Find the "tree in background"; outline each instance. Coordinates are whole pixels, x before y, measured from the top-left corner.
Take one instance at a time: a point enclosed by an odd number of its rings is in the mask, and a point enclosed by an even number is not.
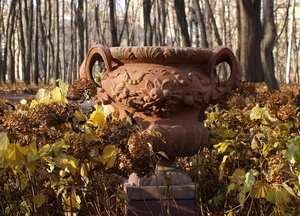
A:
[[[276,89],[276,79],[284,83],[286,76],[292,81],[300,80],[298,71],[299,41],[297,31],[299,24],[296,13],[292,14],[295,16],[293,27],[289,29],[288,20],[292,13],[288,14],[290,5],[283,0],[275,0],[271,2],[264,0],[238,0],[234,1],[224,0],[99,0],[1,0],[0,5],[1,16],[0,23],[0,52],[2,56],[0,63],[0,82],[4,83],[7,76],[10,83],[14,83],[17,79],[21,79],[27,84],[33,81],[37,83],[41,81],[48,85],[50,78],[62,79],[64,81],[71,82],[78,77],[79,68],[89,47],[93,44],[98,43],[108,46],[197,46],[214,48],[219,45],[229,45],[240,61],[245,72],[244,79],[253,82],[267,81],[269,88]],[[225,67],[218,67],[221,78],[227,78]],[[286,75],[285,71],[288,59],[292,74]],[[290,58],[287,54],[287,37],[290,38]],[[279,33],[274,42],[274,29],[278,29]],[[300,0],[294,0],[296,7]],[[261,8],[261,3],[266,6]],[[291,37],[287,32],[292,32]],[[274,59],[271,54],[275,54]]]
[[[185,9],[184,11],[185,5],[184,0],[174,0],[174,6],[177,17],[178,22],[180,29],[182,40],[183,46],[186,47],[190,47],[191,45],[191,44],[188,31],[188,25],[187,23]]]
[[[239,31],[241,41],[240,54],[240,58],[241,64],[244,70],[244,79],[250,82],[262,82],[265,80],[263,71],[261,58],[260,45],[262,38],[262,28],[260,19],[261,9],[261,0],[240,0],[240,12],[241,28]]]
[[[263,11],[264,18],[263,21],[263,38],[261,42],[261,52],[262,64],[266,83],[269,89],[272,89],[279,90],[279,86],[276,79],[275,74],[274,67],[273,48],[275,43],[276,35],[276,27],[274,21],[274,17],[273,12],[274,4],[273,0],[265,0],[263,3],[264,8]]]

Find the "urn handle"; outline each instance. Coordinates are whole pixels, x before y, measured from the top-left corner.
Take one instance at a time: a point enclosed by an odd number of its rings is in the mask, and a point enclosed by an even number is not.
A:
[[[80,70],[80,77],[94,80],[92,73],[92,68],[97,60],[105,63],[106,68],[106,72],[103,73],[108,73],[112,71],[112,57],[109,48],[106,47],[99,44],[96,44],[91,47],[88,52],[86,56],[86,57],[81,65]],[[104,88],[98,87],[97,92],[97,94],[93,100],[98,103],[109,104],[111,100],[107,93],[105,92]]]
[[[210,101],[212,104],[221,103],[227,101],[229,95],[231,91],[238,87],[240,85],[242,78],[242,69],[240,64],[233,53],[230,48],[224,46],[220,46],[213,50],[214,55],[212,55],[209,61],[210,73],[210,77],[214,76],[215,74],[215,66],[222,62],[226,62],[230,65],[231,71],[229,79],[221,86],[217,86],[214,90],[211,96]]]

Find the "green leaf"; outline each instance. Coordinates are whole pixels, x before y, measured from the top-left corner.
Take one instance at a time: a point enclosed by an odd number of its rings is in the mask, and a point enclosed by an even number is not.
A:
[[[233,190],[236,189],[237,185],[236,187],[236,183],[232,183],[228,186],[227,190],[227,194],[228,193]]]
[[[297,163],[295,162],[300,161],[300,153],[299,148],[292,143],[291,142],[288,146],[287,150],[285,154],[285,157],[292,163]]]
[[[9,214],[11,209],[10,205],[9,207],[8,205],[5,209],[4,213],[7,214]]]
[[[249,172],[247,173],[246,174],[246,178],[245,182],[244,186],[245,184],[245,189],[247,192],[250,191],[255,182],[255,178],[253,174]]]
[[[270,189],[269,193],[268,194],[265,198],[266,200],[274,204],[276,204],[276,199],[275,194],[273,190],[274,189]]]
[[[27,154],[27,162],[37,161],[35,160],[39,159],[39,155],[32,152],[31,152]]]
[[[238,200],[240,204],[243,204],[244,203],[246,199],[246,195],[244,190],[243,190],[239,193],[238,194]]]

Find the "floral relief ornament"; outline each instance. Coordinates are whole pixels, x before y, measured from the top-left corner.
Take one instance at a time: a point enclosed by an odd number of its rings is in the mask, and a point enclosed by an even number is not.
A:
[[[218,47],[215,49],[189,48],[159,47],[116,47],[108,48],[101,45],[95,45],[89,51],[80,69],[81,77],[92,78],[92,67],[96,61],[103,61],[108,69],[102,73],[101,85],[98,89],[98,93],[94,100],[99,103],[112,104],[119,113],[121,118],[125,116],[125,110],[130,112],[134,110],[138,113],[143,129],[156,130],[160,132],[168,140],[164,145],[154,138],[154,148],[157,150],[163,150],[169,156],[188,156],[196,153],[199,148],[207,142],[208,131],[203,124],[205,117],[205,109],[211,104],[221,103],[226,101],[231,91],[238,87],[242,78],[242,70],[239,63],[230,49],[226,47]],[[232,70],[229,78],[221,87],[219,84],[219,79],[216,73],[216,65],[222,62],[227,62]],[[189,145],[189,149],[184,147]]]

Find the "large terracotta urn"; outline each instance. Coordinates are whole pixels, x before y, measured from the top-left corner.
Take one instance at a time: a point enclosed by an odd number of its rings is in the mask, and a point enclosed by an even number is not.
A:
[[[96,61],[101,61],[105,63],[106,71],[102,73],[101,84],[98,88],[98,93],[94,99],[97,103],[112,104],[121,118],[126,115],[125,110],[129,112],[135,111],[134,117],[142,129],[152,134],[154,151],[163,151],[168,157],[183,156],[188,156],[196,154],[200,147],[206,144],[208,137],[208,130],[204,127],[205,113],[206,108],[211,104],[226,102],[231,91],[238,87],[242,78],[242,70],[239,63],[229,48],[220,46],[215,49],[163,47],[116,47],[108,48],[101,45],[94,45],[89,51],[81,67],[80,72],[81,77],[93,79],[92,68]],[[224,84],[220,85],[220,81],[216,71],[216,66],[222,62],[227,62],[231,68],[230,77]],[[157,137],[157,134],[162,134],[163,140]]]

